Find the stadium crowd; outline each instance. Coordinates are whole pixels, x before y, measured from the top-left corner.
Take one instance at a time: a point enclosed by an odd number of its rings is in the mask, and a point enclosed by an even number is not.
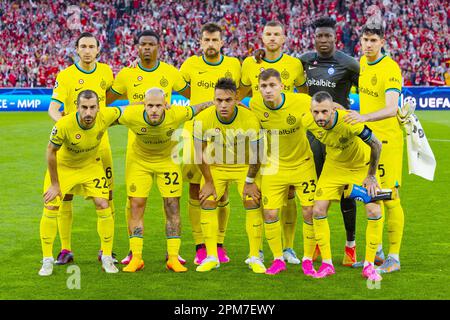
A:
[[[310,24],[318,15],[329,15],[337,20],[338,48],[355,57],[360,56],[359,31],[367,18],[366,9],[374,3],[381,9],[387,36],[385,49],[401,67],[405,85],[450,85],[450,43],[449,39],[450,13],[450,2],[435,0],[379,0],[373,1],[351,0],[305,0],[263,0],[256,2],[248,0],[214,0],[173,1],[161,0],[147,1],[143,0],[85,1],[81,3],[74,1],[23,0],[19,1],[1,1],[0,9],[0,87],[52,87],[57,73],[77,59],[72,41],[83,31],[90,31],[96,34],[102,45],[100,60],[109,64],[116,73],[135,56],[134,38],[138,31],[151,28],[162,35],[161,59],[178,67],[189,56],[198,53],[199,45],[197,41],[200,28],[204,23],[215,21],[223,25],[226,42],[223,53],[243,59],[261,46],[260,34],[265,23],[271,20],[278,20],[286,26],[286,52],[298,57],[302,53],[313,48],[313,32]]]

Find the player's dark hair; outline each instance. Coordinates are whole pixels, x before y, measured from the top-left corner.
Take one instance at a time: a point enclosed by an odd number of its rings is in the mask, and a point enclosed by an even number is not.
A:
[[[335,30],[336,22],[333,18],[329,17],[320,17],[314,21],[312,25],[314,30],[318,28],[331,28],[334,30]]]
[[[285,29],[285,27],[281,22],[273,20],[274,21],[270,21],[264,25],[266,26],[264,27],[281,27],[284,33]]]
[[[235,93],[237,92],[237,88],[235,82],[230,78],[220,78],[216,84],[215,89],[215,90],[219,89],[229,91],[231,91]]]
[[[79,105],[80,101],[81,98],[88,99],[96,98],[97,104],[99,103],[99,99],[97,94],[95,91],[91,90],[87,89],[89,90],[84,90],[79,93],[77,97],[77,106]]]
[[[276,70],[272,68],[270,68],[263,71],[259,74],[258,81],[262,81],[261,80],[265,81],[272,77],[274,77],[278,79],[281,83],[281,78],[280,73]]]
[[[201,33],[203,36],[203,32],[211,33],[220,32],[220,35],[222,35],[222,29],[219,24],[213,23],[208,23],[204,25],[203,25],[201,29]]]
[[[156,38],[158,44],[160,42],[160,38],[159,34],[152,30],[145,30],[140,32],[139,32],[136,39],[135,44],[138,44],[141,37],[146,36],[151,36]]]
[[[370,22],[363,26],[362,30],[361,31],[361,35],[365,34],[370,35],[377,35],[381,38],[383,39],[385,34],[385,32],[384,28],[381,23],[375,22]]]
[[[96,41],[98,48],[100,45],[99,41],[95,36],[95,35],[89,32],[84,32],[80,34],[80,35],[77,39],[75,45],[77,48],[79,45],[79,41],[83,38],[94,38]]]
[[[320,103],[324,101],[328,100],[333,102],[333,98],[332,97],[328,92],[324,91],[319,91],[312,96],[312,100],[318,103]]]

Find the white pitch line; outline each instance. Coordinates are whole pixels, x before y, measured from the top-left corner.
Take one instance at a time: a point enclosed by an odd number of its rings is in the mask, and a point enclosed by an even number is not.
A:
[[[429,141],[444,142],[450,142],[450,140],[448,139],[426,139]]]

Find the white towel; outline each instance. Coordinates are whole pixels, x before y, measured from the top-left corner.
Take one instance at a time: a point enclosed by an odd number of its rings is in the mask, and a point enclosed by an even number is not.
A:
[[[406,141],[407,141],[408,166],[409,170],[409,174],[414,174],[429,180],[433,181],[436,165],[436,161],[427,139],[424,131],[417,116],[415,114],[411,114],[404,123],[405,130],[407,135]]]

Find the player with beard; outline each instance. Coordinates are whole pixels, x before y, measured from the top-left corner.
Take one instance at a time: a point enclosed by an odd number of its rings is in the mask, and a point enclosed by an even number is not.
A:
[[[219,78],[231,78],[236,85],[239,85],[241,73],[241,65],[237,58],[225,56],[221,54],[221,49],[223,45],[222,34],[222,30],[220,26],[214,23],[207,23],[202,27],[201,32],[200,46],[202,50],[203,54],[199,56],[195,55],[188,58],[181,66],[180,71],[185,81],[189,83],[191,89],[190,104],[198,104],[214,100],[214,88]],[[200,265],[207,256],[206,248],[200,222],[201,210],[199,198],[200,184],[202,175],[198,165],[194,163],[193,132],[193,121],[187,121],[184,127],[186,133],[185,138],[183,173],[183,179],[189,182],[189,194],[188,211],[191,223],[193,236],[196,247],[196,255],[194,261],[195,264]],[[226,263],[230,260],[223,245],[230,211],[229,207],[227,191],[225,191],[224,197],[218,201],[218,222],[217,245],[218,257],[220,263]]]

